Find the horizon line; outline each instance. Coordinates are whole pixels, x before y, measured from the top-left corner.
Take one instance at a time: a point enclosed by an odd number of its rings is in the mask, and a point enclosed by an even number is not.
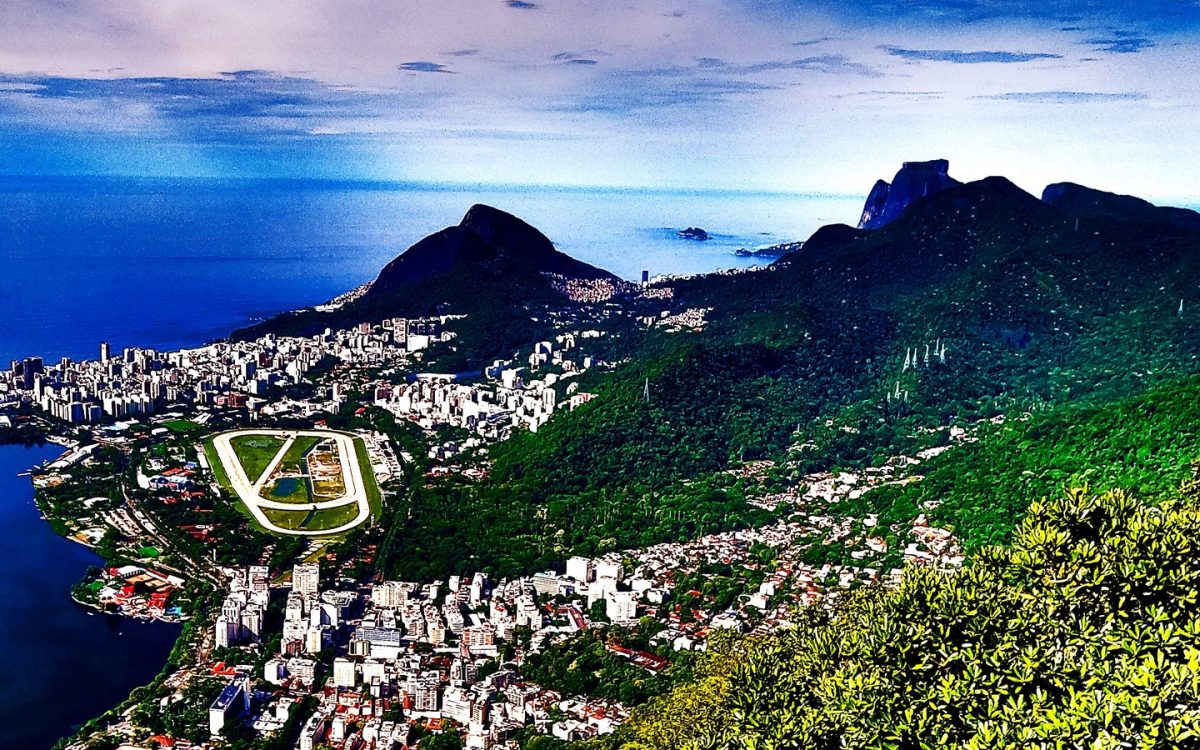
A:
[[[102,173],[49,173],[29,174],[0,172],[0,181],[25,180],[64,181],[68,180],[190,182],[230,183],[230,182],[321,185],[383,189],[411,188],[450,192],[457,191],[528,191],[547,190],[571,192],[647,193],[709,195],[747,195],[813,197],[862,200],[866,193],[848,193],[824,191],[757,188],[614,185],[600,185],[522,182],[469,182],[445,180],[303,176],[238,175],[219,176],[209,175],[169,175]]]

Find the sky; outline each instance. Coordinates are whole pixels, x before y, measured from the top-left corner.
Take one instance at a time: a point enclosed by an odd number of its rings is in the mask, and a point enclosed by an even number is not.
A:
[[[1132,2],[985,0],[342,0],[5,0],[0,6],[0,174],[327,178],[465,183],[864,193],[877,177],[890,178],[904,161],[947,158],[959,180],[1003,174],[1034,193],[1050,182],[1070,180],[1109,190],[1180,200],[1200,199],[1200,137],[1195,126],[1200,102],[1200,1],[1182,0]]]

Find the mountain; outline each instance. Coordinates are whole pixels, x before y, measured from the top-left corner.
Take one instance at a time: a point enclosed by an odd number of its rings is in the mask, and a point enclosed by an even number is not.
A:
[[[610,273],[559,252],[545,235],[518,217],[483,204],[471,206],[460,223],[422,239],[386,265],[363,294],[332,310],[310,309],[286,313],[232,334],[235,339],[253,338],[267,334],[307,336],[364,322],[375,323],[390,317],[414,317],[461,313],[469,316],[455,326],[459,337],[450,351],[436,355],[433,363],[446,370],[461,371],[477,367],[485,359],[510,354],[517,346],[544,338],[551,328],[545,317],[537,314],[540,309],[566,304],[563,279],[586,280],[614,292],[623,289],[625,283]]]
[[[449,227],[421,240],[384,267],[367,292],[368,297],[386,296],[401,288],[468,267],[486,272],[490,266],[516,265],[538,273],[550,273],[578,279],[617,279],[614,275],[575,259],[555,249],[552,242],[537,229],[513,215],[486,205],[478,204],[471,207],[458,225]]]
[[[1157,206],[1137,197],[1110,193],[1067,182],[1048,185],[1044,190],[1042,200],[1068,215],[1088,219],[1103,218],[1152,225],[1167,225],[1191,232],[1200,232],[1200,213],[1187,209]]]
[[[924,162],[905,162],[890,184],[882,179],[875,184],[868,197],[858,227],[865,229],[878,229],[897,219],[915,200],[961,184],[948,175],[949,164],[947,160],[935,160]]]
[[[643,318],[707,309],[704,329],[674,334],[640,325],[607,337],[610,358],[628,362],[610,373],[594,374],[587,387],[599,397],[541,427],[490,448],[490,477],[468,486],[430,485],[421,496],[422,507],[455,520],[435,533],[417,525],[397,535],[397,544],[425,550],[421,560],[387,573],[403,578],[459,573],[464,549],[499,575],[546,568],[568,551],[583,553],[695,536],[753,521],[756,512],[724,474],[747,460],[776,461],[781,479],[883,461],[934,446],[945,429],[1005,415],[1051,412],[1076,404],[1099,406],[1136,395],[1194,373],[1200,360],[1200,238],[1170,226],[1108,221],[1078,233],[1071,217],[1001,177],[990,177],[921,197],[893,222],[873,231],[838,224],[818,230],[801,248],[762,270],[667,281],[669,296],[621,300],[631,316]],[[987,525],[1001,539],[1020,514],[1015,503],[1005,502]],[[543,539],[545,544],[497,545],[498,537]],[[919,506],[901,503],[898,520]],[[886,493],[870,493],[868,502],[886,502]]]
[[[1001,176],[952,185],[944,163],[904,168],[877,206],[896,215],[872,227],[828,226],[767,268],[663,281],[645,295],[627,295],[599,322],[606,359],[623,363],[612,371],[596,368],[578,382],[597,398],[462,461],[487,470],[472,478],[418,473],[380,543],[373,573],[388,579],[428,580],[482,570],[498,578],[563,566],[564,558],[681,541],[816,511],[860,535],[869,516],[889,551],[854,562],[847,548],[801,539],[803,554],[835,555],[840,564],[888,570],[901,559],[919,514],[954,533],[975,560],[962,571],[917,570],[896,587],[874,586],[842,593],[830,611],[818,605],[796,614],[796,631],[731,641],[715,636],[688,682],[643,705],[617,734],[585,748],[744,748],[743,736],[773,747],[1028,745],[1070,719],[1070,744],[1094,734],[1095,704],[1075,704],[1077,695],[1118,706],[1125,737],[1142,725],[1173,732],[1159,706],[1194,705],[1197,696],[1184,652],[1162,649],[1143,604],[1169,612],[1169,627],[1189,627],[1199,565],[1189,545],[1200,527],[1200,503],[1152,510],[1121,495],[1072,494],[1062,503],[1036,502],[1076,483],[1130,487],[1152,501],[1169,498],[1194,455],[1200,354],[1200,234],[1180,229],[1175,214],[1112,206],[1081,230],[1072,205],[1031,195]],[[392,263],[359,303],[394,308],[433,302],[470,313],[471,335],[509,336],[541,306],[569,304],[544,282],[548,255],[515,253],[508,245],[529,246],[460,224]],[[822,508],[785,504],[768,511],[760,499],[800,493],[813,473],[868,472],[950,444],[950,429],[970,430],[971,439],[919,463],[922,478],[883,485]],[[678,332],[641,322],[704,310],[705,326]],[[1083,667],[1061,661],[1056,643],[1074,643]],[[543,663],[573,664],[551,645]],[[693,595],[685,588],[668,606],[686,608]],[[1114,652],[1108,628],[1133,647]],[[943,710],[947,684],[956,710]]]

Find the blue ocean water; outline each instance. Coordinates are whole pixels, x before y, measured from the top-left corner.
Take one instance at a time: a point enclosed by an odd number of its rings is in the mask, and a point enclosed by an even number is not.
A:
[[[0,578],[0,643],[6,644],[0,664],[0,748],[46,749],[75,727],[115,706],[136,686],[149,682],[161,669],[180,630],[178,626],[133,621],[96,614],[74,603],[69,596],[70,587],[82,577],[88,567],[101,561],[86,548],[56,535],[36,510],[30,478],[16,476],[37,463],[58,456],[62,449],[51,445],[33,448],[0,445],[0,549],[4,549],[5,568]]]
[[[688,274],[762,262],[733,256],[734,249],[805,239],[822,224],[856,221],[862,197],[806,195],[441,187],[403,184],[90,178],[1,178],[0,183],[0,364],[22,356],[93,358],[102,339],[115,345],[172,348],[203,343],[251,321],[279,312],[324,301],[373,278],[386,262],[425,235],[459,221],[471,204],[482,201],[514,213],[543,230],[563,251],[633,280],[642,272]],[[676,228],[700,226],[715,236],[709,243],[679,239]]]

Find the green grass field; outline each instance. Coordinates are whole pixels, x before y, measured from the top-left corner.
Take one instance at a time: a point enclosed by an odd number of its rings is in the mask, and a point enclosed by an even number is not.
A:
[[[217,482],[225,492],[230,491],[231,483],[227,473],[223,465],[219,459],[213,440],[214,436],[208,436],[203,441],[199,449],[203,452]]]
[[[190,434],[203,432],[205,427],[191,420],[183,419],[178,420],[173,420],[163,423],[162,426],[178,434]]]
[[[235,507],[240,512],[249,518],[251,524],[257,531],[269,533],[267,529],[258,522],[238,496],[231,489],[232,485],[225,469],[219,458],[213,443],[214,435],[210,435],[204,439],[199,450],[203,451],[216,481],[223,494]]]
[[[369,501],[371,516],[368,523],[373,523],[382,517],[382,493],[374,475],[364,441],[360,437],[354,440],[357,459]]]
[[[248,478],[252,483],[258,480],[274,458],[284,443],[283,439],[274,437],[253,435],[236,437],[231,440],[231,446],[234,450]]]
[[[304,523],[310,516],[310,510],[298,510],[294,511],[269,508],[264,508],[263,512],[273,523],[282,528],[292,530],[297,530],[305,528]]]
[[[303,436],[296,439],[285,455],[280,465],[280,470],[292,472],[307,473],[307,469],[304,458],[311,449],[321,442],[320,438]]]
[[[270,508],[263,508],[264,512],[271,521],[282,528],[292,530],[301,530],[322,531],[339,527],[351,521],[357,516],[358,510],[357,505],[350,504],[345,506],[317,511],[303,510],[282,510]]]

